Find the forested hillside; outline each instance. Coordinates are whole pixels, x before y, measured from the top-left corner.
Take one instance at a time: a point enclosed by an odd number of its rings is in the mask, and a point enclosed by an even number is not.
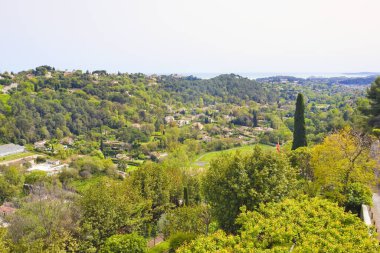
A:
[[[111,74],[104,71],[60,71],[48,66],[43,66],[17,73],[0,73],[0,143],[9,145],[0,149],[0,209],[4,214],[0,219],[0,252],[257,252],[306,252],[316,250],[323,252],[379,252],[379,244],[373,227],[365,224],[359,217],[362,204],[372,205],[372,189],[378,180],[375,176],[376,164],[374,157],[379,134],[378,94],[380,79],[376,80],[371,87],[321,83],[306,84],[298,83],[296,79],[286,83],[255,81],[234,74],[222,75],[209,79],[201,79],[191,76],[130,74],[126,73]],[[4,148],[16,149],[10,156]]]

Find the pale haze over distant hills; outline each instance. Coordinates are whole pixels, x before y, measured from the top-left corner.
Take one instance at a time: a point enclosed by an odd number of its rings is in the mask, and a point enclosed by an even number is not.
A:
[[[380,4],[379,0],[317,0],[306,1],[302,0],[245,0],[229,1],[225,0],[191,1],[161,0],[130,0],[126,1],[116,0],[54,0],[2,0],[1,5],[0,27],[2,32],[0,66],[0,71],[17,71],[34,68],[41,65],[50,65],[60,69],[103,69],[114,72],[173,73],[229,73],[274,72],[278,73],[331,72],[375,72],[380,70],[380,33],[376,32],[380,26],[378,15]]]

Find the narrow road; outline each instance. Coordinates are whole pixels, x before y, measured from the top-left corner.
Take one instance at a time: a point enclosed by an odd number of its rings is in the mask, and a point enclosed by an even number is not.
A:
[[[370,215],[373,215],[372,220],[374,221],[374,225],[378,234],[377,238],[380,242],[380,185],[378,182],[376,186],[376,187],[373,188],[373,196],[372,194],[373,205],[370,211]],[[378,141],[377,141],[372,144],[371,149],[371,157],[377,161],[377,167],[374,171],[377,180],[379,180],[380,176],[379,165],[380,167],[380,142]]]
[[[380,198],[379,191],[374,193],[373,194],[372,198],[373,200],[373,207],[371,208],[371,212],[373,215],[373,219],[375,224],[374,225],[378,234],[378,238],[380,241]]]
[[[40,155],[32,155],[30,156],[19,158],[12,160],[0,162],[0,165],[3,165],[8,166],[8,165],[23,161],[24,160],[28,160],[37,158],[38,156],[42,156]]]

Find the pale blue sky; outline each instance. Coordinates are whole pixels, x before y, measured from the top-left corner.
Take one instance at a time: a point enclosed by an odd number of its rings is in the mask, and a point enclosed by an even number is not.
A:
[[[0,71],[18,71],[46,64],[61,69],[105,69],[109,71],[156,73],[216,72],[341,72],[380,71],[380,20],[379,16],[380,0],[191,0],[0,0],[1,13],[0,18]]]

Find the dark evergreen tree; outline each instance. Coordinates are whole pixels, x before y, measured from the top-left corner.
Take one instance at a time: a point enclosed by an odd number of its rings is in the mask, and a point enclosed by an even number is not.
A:
[[[257,112],[258,111],[253,111],[253,127],[258,127]]]
[[[186,207],[187,205],[188,207],[189,203],[188,188],[186,187],[184,187],[184,203]]]
[[[305,119],[304,112],[305,108],[303,95],[300,92],[297,97],[295,114],[294,117],[294,126],[293,141],[292,150],[294,150],[300,147],[308,146],[307,145],[306,134]]]
[[[367,96],[370,100],[370,108],[364,108],[360,110],[362,110],[364,114],[369,116],[369,125],[374,128],[380,128],[380,77],[378,77],[372,85],[368,91]]]

